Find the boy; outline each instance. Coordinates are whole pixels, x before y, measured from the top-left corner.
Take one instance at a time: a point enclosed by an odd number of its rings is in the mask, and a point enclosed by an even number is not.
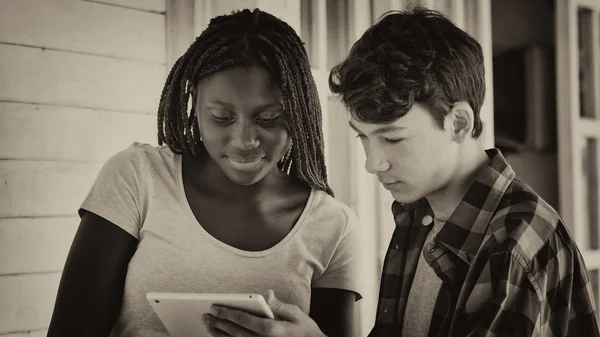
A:
[[[361,140],[367,157],[366,167],[392,194],[395,200],[392,208],[396,226],[385,260],[375,327],[370,336],[599,336],[592,293],[583,259],[558,214],[528,186],[515,178],[515,174],[498,149],[483,150],[478,140],[483,128],[480,114],[485,92],[483,55],[479,43],[437,12],[415,7],[412,11],[390,13],[368,30],[355,44],[346,60],[332,70],[329,85],[351,112],[350,124]]]

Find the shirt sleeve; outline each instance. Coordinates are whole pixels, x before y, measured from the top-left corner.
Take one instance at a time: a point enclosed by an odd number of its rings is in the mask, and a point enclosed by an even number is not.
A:
[[[566,228],[561,226],[544,247],[536,256],[530,268],[529,278],[537,292],[542,294],[541,309],[540,316],[541,336],[585,336],[596,337],[600,336],[593,293],[583,258],[575,244],[566,232]]]
[[[593,297],[583,260],[574,244],[566,244],[559,239],[554,238],[547,243],[530,264],[524,266],[517,257],[508,252],[493,254],[481,265],[482,272],[466,306],[463,310],[463,323],[456,325],[466,328],[459,335],[472,336],[551,337],[584,336],[595,337],[600,336],[598,328]]]
[[[360,252],[358,238],[358,220],[354,212],[346,208],[347,222],[338,244],[326,269],[322,275],[312,284],[312,288],[331,288],[347,290],[357,293],[357,301],[362,298],[362,282],[359,274]]]
[[[87,210],[100,216],[118,226],[137,239],[142,222],[140,208],[141,192],[140,175],[143,171],[143,155],[140,148],[133,144],[128,148],[114,155],[104,164],[82,204],[78,212],[81,217]]]

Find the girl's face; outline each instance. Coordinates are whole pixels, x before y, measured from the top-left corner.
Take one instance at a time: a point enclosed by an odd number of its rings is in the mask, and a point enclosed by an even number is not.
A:
[[[241,185],[250,185],[259,181],[269,174],[278,172],[277,164],[283,157],[292,142],[288,132],[281,90],[268,71],[259,67],[243,67],[230,69],[218,72],[201,80],[197,86],[195,93],[196,113],[203,144],[210,157],[230,180]]]

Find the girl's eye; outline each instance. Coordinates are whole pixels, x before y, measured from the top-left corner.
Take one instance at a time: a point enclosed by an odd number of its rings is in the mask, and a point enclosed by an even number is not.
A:
[[[393,139],[385,138],[385,141],[388,143],[392,144],[396,144],[402,141],[403,140],[402,138],[398,139]]]
[[[280,117],[280,114],[279,116],[271,117],[268,118],[262,117],[257,118],[257,121],[262,124],[272,124],[276,122]]]
[[[214,116],[213,114],[212,118],[216,121],[220,123],[229,123],[233,121],[234,119],[234,117],[230,116],[222,116],[224,117],[218,116]]]

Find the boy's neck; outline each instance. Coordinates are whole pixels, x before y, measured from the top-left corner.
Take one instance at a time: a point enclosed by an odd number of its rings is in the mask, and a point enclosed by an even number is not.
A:
[[[476,178],[480,170],[488,164],[489,158],[486,153],[477,142],[470,142],[464,146],[459,154],[460,158],[458,165],[447,185],[426,197],[434,213],[434,217],[441,221],[447,221],[458,206]]]

